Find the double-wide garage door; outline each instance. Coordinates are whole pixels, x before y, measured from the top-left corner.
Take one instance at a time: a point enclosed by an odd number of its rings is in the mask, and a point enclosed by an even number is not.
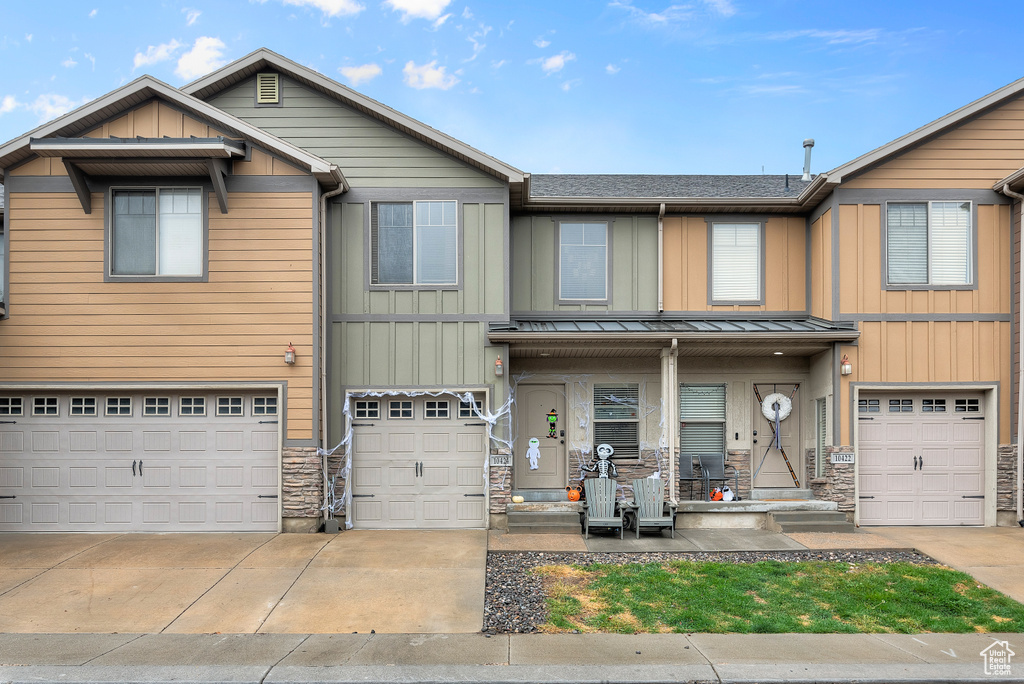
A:
[[[277,531],[279,526],[279,452],[277,395],[202,391],[167,393],[157,391],[0,394],[0,531]]]
[[[486,524],[486,496],[484,480],[487,439],[486,425],[474,414],[472,408],[450,397],[404,396],[352,400],[353,432],[352,497],[350,520],[355,528],[367,529],[438,528],[484,528]]]
[[[984,401],[980,394],[909,393],[861,394],[858,407],[859,519],[861,525],[982,525],[984,521]]]

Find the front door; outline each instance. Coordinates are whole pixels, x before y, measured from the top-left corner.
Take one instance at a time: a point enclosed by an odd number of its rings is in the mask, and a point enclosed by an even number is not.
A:
[[[564,385],[522,385],[517,390],[517,437],[515,443],[513,467],[517,489],[563,489],[567,483],[567,469],[565,443],[566,416]]]
[[[755,431],[753,450],[753,488],[806,488],[799,434],[800,420],[797,384],[756,383],[755,387],[752,424]],[[774,437],[775,420],[766,418],[762,403],[773,394],[780,394],[791,400],[791,410],[788,416],[777,421],[781,438],[781,450],[775,443]],[[786,463],[786,457],[792,469],[792,473]],[[794,473],[799,483],[794,482]]]

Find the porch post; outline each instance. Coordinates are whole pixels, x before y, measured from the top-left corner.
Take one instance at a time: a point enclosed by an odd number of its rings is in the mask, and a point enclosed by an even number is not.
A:
[[[666,446],[668,458],[669,497],[673,503],[677,502],[677,477],[676,472],[678,440],[679,435],[677,375],[677,363],[678,345],[677,340],[673,338],[671,347],[661,349],[662,418],[663,422],[661,437],[661,443]]]

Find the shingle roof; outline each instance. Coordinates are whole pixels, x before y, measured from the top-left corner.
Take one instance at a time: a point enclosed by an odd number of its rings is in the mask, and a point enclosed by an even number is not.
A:
[[[789,175],[786,190],[787,179],[785,175],[660,175],[638,174],[532,174],[531,179],[531,197],[604,198],[780,198],[797,197],[809,183],[801,180],[799,175]]]

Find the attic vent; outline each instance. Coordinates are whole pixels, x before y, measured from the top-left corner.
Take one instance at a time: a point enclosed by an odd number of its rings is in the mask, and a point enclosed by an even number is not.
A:
[[[256,104],[276,104],[280,103],[279,75],[275,73],[258,73],[256,80]]]

